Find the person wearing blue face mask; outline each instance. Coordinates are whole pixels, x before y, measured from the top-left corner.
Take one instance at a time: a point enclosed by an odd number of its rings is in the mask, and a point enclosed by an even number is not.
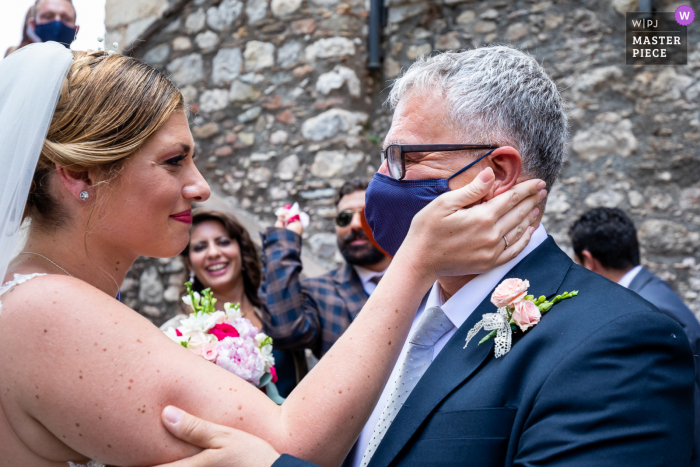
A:
[[[19,46],[9,48],[4,55],[7,56],[16,50],[32,43],[53,41],[60,43],[69,48],[78,33],[79,27],[76,23],[77,14],[71,0],[37,0],[33,7],[28,11],[24,27],[22,40]]]
[[[693,401],[695,368],[691,347],[682,326],[633,292],[574,263],[546,232],[541,220],[546,208],[546,192],[542,192],[532,216],[530,243],[520,252],[512,251],[518,232],[499,237],[490,233],[510,259],[507,263],[468,274],[440,272],[422,309],[418,309],[399,358],[345,465],[351,467],[465,466],[494,467],[513,466],[584,467],[605,465],[619,467],[690,466],[694,425]],[[508,46],[491,46],[422,57],[394,82],[388,100],[394,110],[391,128],[385,138],[382,164],[365,193],[365,218],[379,247],[396,258],[406,256],[419,265],[436,256],[446,263],[452,256],[441,249],[465,238],[475,242],[484,231],[470,231],[476,219],[448,227],[449,234],[427,252],[411,241],[411,233],[439,203],[489,172],[496,179],[487,194],[474,199],[469,210],[481,221],[493,219],[486,207],[504,194],[514,204],[520,199],[507,191],[537,177],[550,190],[562,168],[568,136],[567,108],[555,84],[537,58]],[[210,432],[213,446],[201,436],[189,438],[199,446],[210,447],[206,465],[213,467],[248,465],[215,451],[237,437],[220,429]],[[527,296],[551,299],[568,291],[577,291],[577,295],[541,312]],[[183,417],[185,429],[173,428],[179,421],[164,425],[179,435],[201,430],[203,422]],[[273,467],[311,467],[310,463],[284,455],[278,458]],[[513,311],[512,322],[504,318],[504,304],[538,310],[521,322],[523,311]],[[430,225],[436,228],[445,225],[439,220]],[[179,467],[202,465],[184,462]]]

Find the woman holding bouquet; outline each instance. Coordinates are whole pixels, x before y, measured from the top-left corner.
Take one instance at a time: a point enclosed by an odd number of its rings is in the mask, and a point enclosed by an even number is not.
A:
[[[461,208],[481,200],[495,181],[489,169],[464,188],[442,195],[413,219],[411,229],[380,284],[350,328],[279,407],[250,384],[175,343],[144,318],[114,299],[126,273],[138,256],[169,257],[180,253],[188,243],[192,203],[208,199],[209,188],[194,164],[194,146],[181,92],[159,71],[133,58],[101,52],[72,52],[52,42],[27,46],[0,62],[0,244],[1,309],[0,370],[0,464],[10,466],[60,466],[69,462],[128,466],[163,464],[197,454],[198,449],[173,437],[161,424],[161,411],[170,404],[208,420],[256,435],[271,444],[278,452],[293,454],[321,465],[338,465],[348,452],[370,414],[389,375],[422,297],[439,276],[482,271],[503,263],[519,253],[529,241],[534,208],[543,194],[538,180],[521,183],[511,191],[467,210]],[[21,213],[31,219],[26,244],[12,260]],[[502,236],[508,237],[510,246],[504,253]],[[464,235],[451,235],[458,228]]]
[[[189,271],[193,291],[200,292],[207,288],[211,289],[213,296],[217,301],[217,309],[223,309],[224,303],[240,304],[241,317],[248,319],[258,330],[264,331],[260,315],[263,304],[257,292],[261,282],[261,265],[256,247],[244,227],[232,215],[214,210],[198,209],[192,213],[192,226],[190,230],[190,241],[182,254]],[[286,397],[307,372],[306,360],[303,352],[285,352],[273,349],[273,356],[275,360],[276,386],[281,396]],[[185,313],[191,313],[192,309],[188,306]]]

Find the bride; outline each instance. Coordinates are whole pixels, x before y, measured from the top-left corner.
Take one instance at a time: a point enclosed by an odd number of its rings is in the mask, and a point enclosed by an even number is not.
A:
[[[170,462],[196,454],[200,450],[173,437],[161,423],[161,411],[170,404],[210,421],[248,432],[269,442],[278,452],[289,453],[325,466],[339,465],[357,437],[383,389],[422,297],[438,276],[481,271],[503,263],[519,253],[530,239],[532,215],[540,191],[537,180],[520,184],[513,191],[470,209],[460,209],[481,199],[494,182],[493,172],[483,172],[472,184],[440,197],[414,219],[408,236],[377,289],[351,327],[281,406],[277,406],[255,387],[172,342],[151,323],[115,299],[127,271],[138,256],[171,257],[187,245],[191,203],[206,200],[210,189],[194,165],[194,146],[181,93],[162,73],[133,58],[96,52],[71,52],[54,42],[27,46],[0,62],[0,242],[0,300],[0,449],[2,466],[57,466],[72,463],[150,465]],[[19,226],[23,218],[31,219],[25,247],[11,260]],[[511,246],[504,252],[502,238],[505,234]],[[463,235],[450,235],[457,228]]]

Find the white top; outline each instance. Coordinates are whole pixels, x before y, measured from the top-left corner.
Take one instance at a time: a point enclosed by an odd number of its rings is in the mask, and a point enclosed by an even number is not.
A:
[[[643,266],[639,265],[633,268],[629,271],[619,280],[618,284],[628,289],[631,283],[639,272],[640,272]]]
[[[438,281],[433,285],[425,305],[415,316],[409,337],[420,320],[423,310],[435,306],[440,306],[447,317],[451,320],[455,327],[439,339],[434,346],[433,361],[439,353],[461,325],[468,319],[471,314],[499,283],[506,274],[531,252],[547,239],[547,234],[542,224],[533,233],[529,245],[515,258],[509,262],[477,276],[466,284],[449,299],[445,301]],[[361,433],[356,446],[351,452],[352,458],[351,467],[359,467],[372,434],[392,389],[391,385],[386,385],[376,406]],[[399,370],[395,366],[388,381],[395,381],[397,377],[395,373]],[[407,351],[406,347],[408,343],[407,339],[400,353]]]
[[[368,295],[371,295],[374,290],[375,290],[377,285],[370,280],[376,276],[382,276],[386,272],[386,268],[382,271],[378,272],[372,271],[366,268],[357,265],[353,265],[353,267],[357,273],[361,281],[363,288]]]

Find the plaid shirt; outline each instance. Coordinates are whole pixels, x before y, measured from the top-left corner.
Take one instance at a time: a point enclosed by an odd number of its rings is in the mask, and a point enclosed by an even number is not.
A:
[[[271,227],[262,235],[263,251],[263,279],[260,291],[260,295],[266,309],[263,318],[266,333],[273,338],[275,348],[282,350],[299,350],[309,347],[318,358],[322,357],[349,326],[366,302],[368,297],[356,272],[349,264],[316,278],[299,279],[302,269],[301,258],[301,237],[288,229]]]

